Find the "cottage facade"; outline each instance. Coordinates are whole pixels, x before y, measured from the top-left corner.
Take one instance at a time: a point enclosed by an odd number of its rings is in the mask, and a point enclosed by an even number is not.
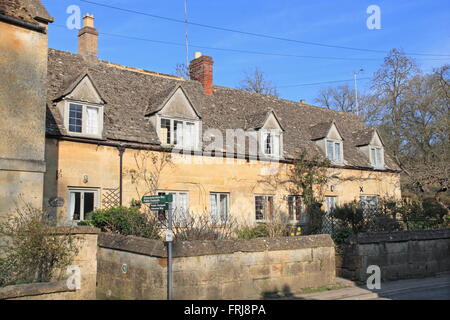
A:
[[[178,216],[204,213],[219,219],[230,217],[251,223],[267,220],[278,212],[288,214],[293,222],[301,222],[304,217],[302,213],[301,194],[292,194],[284,181],[290,168],[300,152],[306,152],[309,157],[329,158],[331,164],[327,171],[331,177],[329,183],[316,191],[326,210],[331,210],[335,205],[355,200],[370,204],[381,198],[401,198],[399,169],[384,148],[383,142],[376,130],[369,128],[355,115],[229,88],[213,85],[213,58],[197,53],[190,65],[190,80],[120,65],[98,59],[97,54],[98,32],[94,26],[94,17],[88,14],[84,19],[84,27],[79,33],[79,54],[48,49],[45,156],[46,168],[44,179],[43,207],[63,224],[84,220],[93,209],[136,203],[143,195],[170,193],[174,195],[174,205]]]

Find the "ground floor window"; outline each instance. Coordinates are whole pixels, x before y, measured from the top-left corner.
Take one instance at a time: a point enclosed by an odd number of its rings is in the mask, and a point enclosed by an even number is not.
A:
[[[379,197],[376,195],[364,195],[360,196],[360,205],[364,212],[365,217],[366,216],[373,213],[378,209]]]
[[[305,216],[304,212],[303,201],[302,196],[288,196],[288,208],[289,218],[291,221],[300,222],[304,221]]]
[[[336,208],[337,204],[337,197],[333,196],[326,196],[325,199],[325,209],[328,215],[332,213],[332,211]]]
[[[173,213],[174,214],[173,218],[175,222],[179,221],[183,221],[188,218],[189,210],[189,193],[184,191],[160,191],[157,195],[162,195],[173,194],[173,203],[172,201]],[[164,219],[166,218],[164,210],[163,212],[159,212],[159,216]]]
[[[274,197],[270,195],[267,196],[263,195],[257,195],[259,196],[255,196],[255,217],[257,221],[261,221],[268,220],[272,219],[273,215],[273,211]]]
[[[87,215],[97,209],[99,201],[98,197],[99,193],[97,189],[69,188],[69,205],[68,203],[69,210],[69,220],[74,221],[82,221],[86,219]]]
[[[229,208],[229,194],[223,193],[211,193],[210,195],[211,215],[213,222],[220,223],[226,222],[228,220]]]

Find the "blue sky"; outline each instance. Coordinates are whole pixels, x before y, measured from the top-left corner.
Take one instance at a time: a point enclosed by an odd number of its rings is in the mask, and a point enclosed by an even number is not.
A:
[[[450,61],[450,2],[446,0],[410,0],[406,1],[356,0],[351,1],[307,0],[226,0],[188,0],[189,18],[192,22],[305,41],[350,47],[387,51],[395,47],[411,53],[423,53],[449,56],[445,57],[414,56],[419,65],[427,72]],[[190,47],[191,59],[195,50],[214,57],[214,84],[231,87],[238,86],[246,71],[259,67],[276,86],[282,98],[298,101],[302,98],[312,103],[320,88],[327,85],[296,86],[292,85],[349,79],[353,79],[353,72],[362,68],[366,71],[360,77],[371,77],[383,61],[384,53],[364,52],[307,45],[215,30],[190,25],[189,31],[191,45],[295,55],[368,59],[374,60],[334,60],[273,56],[229,52]],[[83,13],[94,13],[96,20],[96,26],[101,32],[155,40],[168,41],[183,44],[185,40],[185,25],[102,7],[75,0],[42,0],[55,21],[49,32],[49,47],[72,52],[77,52],[77,31],[64,28],[69,15],[65,12],[69,5],[78,5]],[[99,57],[104,60],[158,72],[173,74],[177,63],[186,62],[186,52],[184,47],[100,35],[99,46]],[[149,1],[145,0],[91,0],[95,2],[177,19],[184,19],[184,0]],[[366,10],[369,5],[378,5],[381,10],[381,30],[369,30],[366,26],[367,15]],[[368,87],[369,80],[360,80],[359,85],[363,91]]]

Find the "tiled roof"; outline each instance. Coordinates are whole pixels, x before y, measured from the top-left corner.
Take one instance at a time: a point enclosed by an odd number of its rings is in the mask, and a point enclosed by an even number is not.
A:
[[[52,22],[53,18],[49,15],[45,8],[42,4],[40,0],[0,0],[0,13],[10,17],[18,19],[29,23],[37,25],[39,20],[47,22]]]
[[[302,150],[307,150],[310,155],[317,154],[323,156],[313,140],[318,134],[310,128],[327,122],[329,126],[334,121],[344,139],[344,156],[349,166],[371,168],[369,160],[357,147],[358,140],[353,133],[368,129],[357,115],[317,107],[240,90],[215,86],[213,96],[206,96],[199,82],[123,67],[99,60],[86,59],[78,55],[51,49],[49,53],[48,78],[49,82],[48,98],[49,106],[47,132],[52,135],[65,135],[62,120],[55,107],[52,106],[52,101],[67,88],[67,82],[75,79],[83,72],[88,72],[100,94],[107,102],[105,109],[104,130],[106,140],[118,140],[141,144],[160,144],[155,130],[145,117],[150,112],[155,112],[175,89],[181,86],[203,121],[203,130],[218,129],[223,132],[227,129],[246,129],[260,126],[272,109],[284,130],[284,149],[286,158],[293,158]],[[394,171],[399,169],[390,158],[386,156],[386,166]],[[317,128],[319,132],[322,125]]]

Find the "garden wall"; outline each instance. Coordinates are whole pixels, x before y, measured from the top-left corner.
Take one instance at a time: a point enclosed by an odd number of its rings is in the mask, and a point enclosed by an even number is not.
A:
[[[86,227],[79,227],[70,231],[78,238],[79,246],[79,251],[72,264],[80,268],[81,278],[81,285],[79,290],[69,290],[66,280],[62,281],[47,283],[41,283],[17,285],[0,288],[0,300],[4,299],[9,300],[96,300],[97,264],[97,243],[99,230],[94,228]]]
[[[282,291],[295,292],[303,288],[335,284],[335,250],[333,240],[327,235],[270,239],[203,241],[195,241],[174,243],[173,279],[174,283],[174,299],[258,299],[265,293]],[[104,233],[99,235],[97,299],[166,299],[167,256],[164,242],[132,237],[126,237]]]
[[[337,249],[338,253],[336,260],[336,268],[337,275],[356,281],[365,282],[370,275],[366,273],[368,265],[378,265],[381,269],[381,273],[382,281],[388,281],[400,279],[434,276],[440,273],[450,272],[450,230],[424,230],[420,231],[383,232],[375,233],[363,233],[350,239],[348,244],[341,246]]]

